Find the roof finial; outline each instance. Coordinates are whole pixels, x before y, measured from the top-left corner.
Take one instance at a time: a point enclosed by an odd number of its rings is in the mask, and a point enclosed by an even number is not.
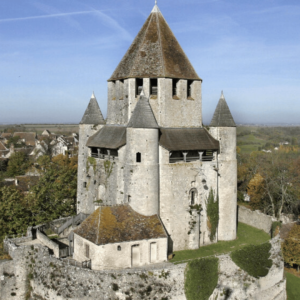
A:
[[[93,90],[93,93],[91,97],[91,98],[95,99],[96,98]]]
[[[221,93],[221,97],[219,98],[224,99],[225,99],[224,94],[222,89]]]
[[[156,12],[160,12],[160,11],[157,5],[157,0],[155,0],[155,5],[152,11],[152,13]]]

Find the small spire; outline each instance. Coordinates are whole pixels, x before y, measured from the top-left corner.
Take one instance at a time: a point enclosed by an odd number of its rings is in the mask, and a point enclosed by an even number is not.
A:
[[[96,99],[94,92],[93,90],[93,93],[91,97],[91,99]]]
[[[144,89],[143,87],[142,90],[140,94],[140,96],[145,96]]]

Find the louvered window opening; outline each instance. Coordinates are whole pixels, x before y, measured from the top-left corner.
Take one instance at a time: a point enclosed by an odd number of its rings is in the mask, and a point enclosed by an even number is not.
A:
[[[141,94],[141,93],[143,89],[143,79],[141,78],[137,78],[136,81],[136,95],[135,95],[136,97]]]
[[[192,89],[193,81],[192,80],[188,80],[187,95],[188,98],[192,98]]]
[[[178,96],[178,89],[179,79],[173,79],[172,82],[172,96]]]
[[[182,153],[187,153],[185,162],[200,161],[206,162],[207,161],[212,161],[215,159],[213,150],[205,150],[207,151],[199,150],[194,150],[192,151],[173,151],[169,153],[171,154],[169,157],[169,163],[183,162],[184,160],[184,154]],[[204,154],[200,155],[201,151]]]
[[[88,258],[90,258],[90,250],[89,245],[85,244],[85,256]]]
[[[156,79],[151,79],[150,82],[150,95],[158,95],[158,80]]]
[[[92,147],[91,150],[91,157],[95,158],[104,159],[108,159],[110,158],[115,159],[113,158],[118,157],[118,150],[114,149],[100,148]]]

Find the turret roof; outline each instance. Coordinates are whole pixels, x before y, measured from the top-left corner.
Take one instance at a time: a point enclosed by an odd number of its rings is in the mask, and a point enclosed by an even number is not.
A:
[[[170,28],[159,9],[157,5],[155,5],[150,15],[146,21],[130,47],[109,80],[116,80],[128,78],[176,78],[197,80],[201,80],[198,76],[189,60],[178,42]]]
[[[224,96],[223,92],[223,90],[219,101],[213,116],[212,120],[210,124],[210,127],[236,127],[236,125],[228,106]]]
[[[101,111],[95,96],[93,92],[90,101],[82,119],[80,123],[81,124],[105,124],[105,122]]]
[[[139,101],[138,101],[127,126],[127,127],[138,128],[159,128],[155,117],[149,102],[149,98],[145,97],[143,91],[142,92]]]

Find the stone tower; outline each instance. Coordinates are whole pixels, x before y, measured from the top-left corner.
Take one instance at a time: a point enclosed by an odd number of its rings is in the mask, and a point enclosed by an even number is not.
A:
[[[90,180],[87,167],[87,162],[90,155],[90,149],[86,145],[87,141],[89,137],[95,134],[98,130],[102,128],[105,123],[103,116],[95,96],[93,92],[87,108],[79,125],[79,139],[78,162],[78,170],[77,205],[77,212],[90,213],[94,211],[94,203],[93,203],[95,191],[87,188]]]
[[[218,156],[218,181],[219,209],[219,217],[218,240],[234,240],[236,237],[236,218],[234,217],[230,218],[230,216],[236,216],[237,212],[237,171],[236,148],[236,125],[226,102],[223,92],[222,93],[210,124],[210,133],[220,144],[220,148]]]
[[[164,127],[202,127],[202,106],[201,85],[202,81],[198,76],[156,4],[150,15],[125,55],[108,81],[108,105],[107,124],[115,124],[126,125],[130,118],[138,101],[141,90],[144,90],[145,96],[150,97],[149,101],[155,117],[159,126]]]
[[[142,93],[128,124],[127,129],[126,163],[125,168],[126,179],[125,186],[125,194],[131,207],[137,212],[147,216],[158,214],[159,198],[159,132],[157,123],[147,97],[145,97]]]

